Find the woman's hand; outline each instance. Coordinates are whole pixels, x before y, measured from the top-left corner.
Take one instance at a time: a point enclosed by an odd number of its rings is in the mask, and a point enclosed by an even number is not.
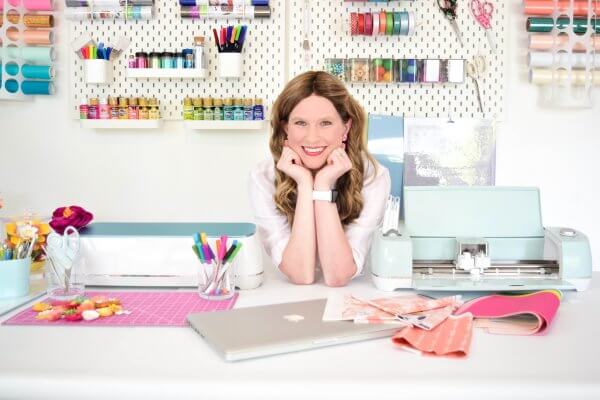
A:
[[[293,151],[290,147],[284,145],[281,156],[276,166],[281,171],[292,178],[296,182],[298,186],[303,185],[307,185],[312,186],[312,174],[303,164],[297,153]]]
[[[333,189],[337,180],[348,171],[352,169],[352,163],[343,147],[341,147],[333,150],[329,155],[327,161],[327,165],[320,170],[316,175],[314,189],[317,190],[329,190]]]

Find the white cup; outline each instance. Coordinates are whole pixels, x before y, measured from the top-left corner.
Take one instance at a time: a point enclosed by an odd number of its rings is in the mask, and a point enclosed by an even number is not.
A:
[[[242,57],[241,53],[218,53],[218,71],[219,77],[226,78],[240,78],[242,75]]]
[[[112,67],[111,63],[107,60],[103,59],[88,59],[84,61],[84,65],[85,79],[87,83],[104,84],[109,84],[112,80]]]

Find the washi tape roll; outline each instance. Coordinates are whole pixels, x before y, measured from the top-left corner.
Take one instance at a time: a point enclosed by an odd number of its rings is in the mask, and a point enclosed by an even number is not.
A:
[[[40,81],[26,80],[21,82],[21,92],[26,95],[51,95],[55,92],[53,83],[49,81]]]
[[[568,28],[570,23],[570,19],[565,17],[556,19],[556,25],[553,18],[543,17],[528,17],[526,24],[526,28],[528,32],[537,32],[542,33],[551,32],[555,25],[559,29],[563,30]],[[586,31],[588,26],[588,22],[587,18],[573,18],[573,32],[580,34],[584,34]],[[597,33],[600,33],[600,20],[593,18],[590,21],[592,29]]]
[[[398,35],[400,34],[400,30],[401,22],[400,12],[394,12],[392,13],[393,19],[393,29],[392,34],[394,35]]]
[[[350,28],[351,34],[352,35],[358,35],[358,13],[352,12],[350,15],[350,24],[351,30]]]
[[[380,24],[379,28],[380,34],[381,35],[385,35],[387,31],[387,14],[385,11],[381,11],[379,14]]]
[[[447,71],[446,76],[447,74],[447,83],[463,83],[465,79],[465,60],[461,59],[448,59],[446,65]]]
[[[584,68],[588,65],[592,68],[600,68],[600,57],[596,57],[592,54],[580,53],[575,53],[569,54],[560,52],[556,53],[548,52],[530,52],[528,55],[528,64],[530,68],[547,68],[553,66],[579,68]]]
[[[408,12],[401,12],[400,15],[400,29],[399,34],[405,36],[407,36],[409,32],[409,16]]]
[[[393,18],[393,13],[389,12],[387,12],[386,15],[386,35],[392,35],[393,31],[393,23],[394,25]]]
[[[28,10],[35,11],[52,11],[54,7],[53,6],[53,1],[51,0],[22,0],[23,2],[24,7]]]
[[[373,21],[372,14],[370,13],[366,13],[365,16],[365,33],[367,36],[371,36],[373,31]]]
[[[524,0],[524,13],[527,15],[539,16],[552,15],[555,9],[553,0]],[[588,0],[575,0],[573,3],[573,15],[578,16],[587,16],[589,11],[588,6]],[[557,5],[557,12],[566,14],[569,10],[571,4],[570,0],[558,0]],[[590,3],[592,14],[600,15],[600,2],[594,1]]]
[[[533,34],[529,36],[529,50],[550,50],[554,49],[555,45],[560,48],[568,46],[570,42],[568,36],[557,36],[541,34]],[[591,48],[596,51],[600,51],[600,37],[594,36],[589,37]],[[573,46],[573,51],[581,51],[585,52],[586,48],[584,44],[580,42],[575,42]]]
[[[555,70],[549,69],[535,68],[530,70],[529,81],[532,83],[540,85],[546,85],[555,83],[564,84],[569,83],[569,75],[567,71],[563,70]],[[572,70],[571,75],[570,84],[582,86],[588,82],[595,86],[600,86],[600,71],[590,71],[588,76],[584,70]]]

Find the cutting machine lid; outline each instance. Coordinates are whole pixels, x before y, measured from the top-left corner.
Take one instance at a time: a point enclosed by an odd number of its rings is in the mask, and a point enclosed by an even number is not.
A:
[[[250,223],[207,223],[203,222],[187,223],[155,223],[143,222],[139,223],[129,222],[96,222],[81,230],[80,234],[83,236],[153,236],[176,237],[187,236],[191,237],[198,232],[206,232],[209,237],[222,235],[226,235],[230,237],[248,237],[254,235],[256,228],[254,224]]]
[[[511,187],[450,187],[406,186],[404,190],[404,203],[406,232],[413,237],[544,237],[544,231],[542,223],[539,190],[535,188]]]

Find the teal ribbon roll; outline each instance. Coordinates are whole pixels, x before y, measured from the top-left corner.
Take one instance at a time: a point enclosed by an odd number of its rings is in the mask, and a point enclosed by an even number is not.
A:
[[[21,72],[24,78],[33,79],[39,79],[50,80],[54,78],[54,69],[52,66],[44,65],[34,65],[24,64],[21,68]],[[19,70],[19,66],[14,63],[10,63],[5,66],[7,74],[14,76],[18,74]]]
[[[555,25],[554,19],[546,17],[528,17],[526,24],[526,28],[528,32],[551,32]],[[573,18],[573,31],[578,34],[584,34],[588,26],[588,22],[587,18]],[[570,18],[564,17],[562,18],[558,18],[556,22],[556,27],[559,29],[563,29],[567,28],[570,22]],[[596,33],[600,33],[600,19],[596,18],[592,18],[590,22],[592,28]]]

